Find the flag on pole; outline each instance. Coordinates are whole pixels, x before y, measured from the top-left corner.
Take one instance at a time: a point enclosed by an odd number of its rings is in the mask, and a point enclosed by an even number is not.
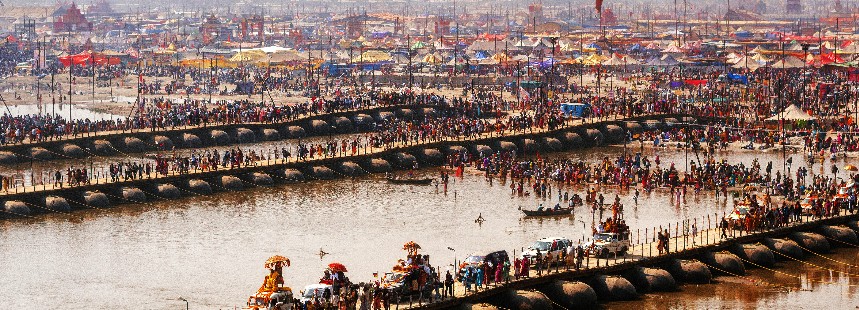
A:
[[[595,8],[597,12],[601,14],[601,12],[603,0],[595,0]]]

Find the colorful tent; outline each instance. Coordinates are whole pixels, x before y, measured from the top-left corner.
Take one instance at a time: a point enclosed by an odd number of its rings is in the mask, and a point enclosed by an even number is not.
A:
[[[436,53],[432,53],[434,54],[428,54],[420,61],[428,64],[436,65],[441,64],[443,61],[442,57]]]
[[[374,63],[391,62],[392,58],[389,54],[383,51],[375,50],[366,51],[360,55],[352,58],[352,63]]]
[[[237,53],[228,60],[234,62],[254,62],[266,57],[266,53],[261,50],[247,50],[249,51],[244,51]]]
[[[120,58],[113,56],[107,56],[101,53],[91,53],[84,52],[79,54],[60,57],[58,59],[63,65],[67,67],[71,65],[84,66],[93,65],[91,64],[100,65],[118,65],[120,62]]]

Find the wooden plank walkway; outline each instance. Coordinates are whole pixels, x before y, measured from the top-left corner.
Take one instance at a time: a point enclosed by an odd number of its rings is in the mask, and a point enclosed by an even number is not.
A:
[[[193,171],[189,173],[181,173],[171,170],[165,175],[154,173],[154,177],[145,179],[153,182],[178,177],[192,178],[215,172],[227,175],[234,170],[238,173],[243,173],[249,167],[256,171],[269,169],[282,168],[286,164],[294,164],[299,163],[310,166],[327,162],[333,159],[346,161],[357,156],[372,156],[424,146],[429,147],[437,147],[441,145],[453,145],[479,143],[494,139],[516,139],[562,132],[586,125],[595,126],[631,120],[638,120],[656,117],[665,117],[674,115],[652,114],[654,115],[642,115],[630,118],[624,118],[616,117],[605,120],[585,119],[570,120],[552,131],[545,128],[532,128],[525,132],[516,131],[503,133],[499,135],[493,132],[485,133],[470,137],[444,137],[440,140],[420,142],[401,142],[381,147],[374,147],[367,145],[366,141],[359,147],[356,155],[352,155],[350,151],[327,157],[319,157],[299,161],[296,154],[286,160],[267,159],[254,162],[250,165],[234,169],[226,168],[220,168],[216,171],[211,170],[203,171]],[[110,185],[120,186],[134,182],[134,180],[112,182],[106,175],[105,167],[101,167],[100,171],[96,169],[95,173],[88,170],[88,174],[97,176],[89,184],[73,186],[66,184],[60,187],[46,180],[43,184],[26,184],[22,186],[10,187],[8,191],[0,190],[0,197],[10,197],[4,199],[12,199],[17,194],[43,192],[47,194],[55,190],[63,190],[76,187],[86,190],[91,190],[95,187]],[[65,171],[61,171],[65,180]]]

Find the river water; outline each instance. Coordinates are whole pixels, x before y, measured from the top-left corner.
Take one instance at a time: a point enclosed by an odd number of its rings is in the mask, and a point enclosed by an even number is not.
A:
[[[41,216],[37,219],[0,220],[0,296],[5,308],[112,308],[177,309],[184,304],[178,297],[188,298],[191,307],[209,309],[241,307],[248,296],[259,287],[266,272],[262,264],[269,255],[282,254],[292,259],[292,267],[285,269],[286,283],[296,289],[316,282],[329,262],[338,261],[346,265],[353,282],[371,281],[373,272],[385,272],[405,255],[401,245],[412,240],[420,244],[434,265],[447,265],[472,253],[505,249],[518,252],[540,237],[561,236],[580,240],[590,228],[591,212],[579,207],[572,217],[547,219],[524,219],[517,207],[533,208],[537,203],[554,204],[557,190],[545,202],[538,198],[513,196],[509,187],[497,180],[490,184],[480,175],[467,175],[461,179],[453,179],[449,187],[388,185],[380,174],[361,178],[252,189],[241,192],[146,204],[125,205],[106,210],[86,210]],[[683,293],[648,295],[642,302],[607,304],[608,308],[644,307],[649,308],[753,308],[772,305],[789,307],[818,300],[856,302],[851,288],[834,274],[838,280],[809,292],[736,292],[732,283],[695,287],[684,286]],[[685,202],[674,205],[666,192],[655,191],[642,196],[636,206],[629,192],[618,193],[626,207],[626,219],[634,231],[689,219],[700,219],[731,211],[733,204],[705,192],[696,197],[690,193]],[[774,168],[782,167],[780,153],[736,152],[720,154],[731,162],[774,161]],[[552,154],[592,161],[624,152],[620,146]],[[676,162],[681,170],[687,153],[665,148],[658,151],[663,163]],[[794,170],[803,163],[802,156],[794,155]],[[604,190],[607,201],[614,198],[615,189]],[[435,176],[439,169],[429,169],[418,172]],[[481,225],[474,223],[479,214],[487,220]],[[582,194],[585,188],[564,189]],[[652,157],[657,151],[646,149],[645,154]],[[669,298],[676,303],[650,300]],[[320,249],[330,254],[320,258]]]

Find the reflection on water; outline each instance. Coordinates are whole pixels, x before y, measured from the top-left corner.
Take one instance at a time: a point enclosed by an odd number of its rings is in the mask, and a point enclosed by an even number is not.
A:
[[[16,279],[0,283],[0,297],[8,308],[43,308],[48,307],[173,309],[184,303],[174,300],[180,296],[187,298],[195,308],[230,308],[243,305],[247,295],[259,287],[265,273],[262,262],[274,253],[290,257],[294,266],[285,270],[286,283],[296,288],[316,282],[327,264],[337,260],[348,266],[353,282],[370,281],[373,273],[386,271],[403,255],[402,244],[413,239],[422,246],[434,265],[446,265],[471,253],[498,250],[516,251],[542,237],[561,236],[576,239],[584,237],[592,219],[589,211],[579,207],[571,217],[544,219],[523,219],[517,207],[532,207],[543,200],[533,197],[511,197],[509,185],[496,180],[490,185],[482,176],[468,175],[461,179],[453,179],[445,194],[444,187],[388,185],[381,176],[252,189],[241,192],[175,201],[121,206],[107,211],[87,210],[65,215],[47,215],[35,220],[0,221],[0,279]],[[648,295],[641,307],[664,308],[661,304],[647,304],[649,298],[690,299],[682,304],[666,304],[678,308],[730,308],[796,304],[793,300],[844,298],[844,285],[822,286],[812,293],[796,292],[787,294],[740,292],[721,286],[684,287],[684,292],[664,295]],[[732,201],[717,200],[709,193],[688,196],[686,203],[672,204],[666,192],[657,191],[643,196],[635,206],[630,193],[618,193],[626,207],[626,218],[633,230],[726,212],[732,208]],[[622,147],[557,154],[591,161],[622,151]],[[780,160],[778,155],[743,153],[733,154],[731,161]],[[661,161],[683,163],[685,152],[660,150]],[[473,223],[480,213],[487,221],[481,225]],[[321,260],[317,254],[321,248],[330,254]],[[772,280],[787,283],[800,283],[789,278]],[[606,196],[610,200],[617,191],[608,188]],[[437,175],[437,169],[423,170],[424,174]],[[564,190],[583,192],[584,187]]]

